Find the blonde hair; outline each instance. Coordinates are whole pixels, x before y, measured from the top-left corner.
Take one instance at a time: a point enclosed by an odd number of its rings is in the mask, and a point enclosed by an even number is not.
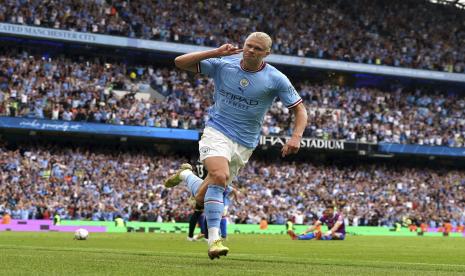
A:
[[[265,42],[268,50],[271,50],[272,43],[272,39],[271,38],[267,33],[261,32],[253,32],[246,38],[248,39],[252,37],[255,37]]]

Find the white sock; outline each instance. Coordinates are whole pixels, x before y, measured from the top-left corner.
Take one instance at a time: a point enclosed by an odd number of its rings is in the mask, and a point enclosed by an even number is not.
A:
[[[184,170],[180,173],[179,177],[180,175],[181,180],[185,181],[187,177],[188,176],[193,173],[191,170],[187,169],[185,170]]]
[[[209,237],[208,242],[210,246],[214,241],[215,241],[221,238],[219,236],[219,231],[220,229],[216,227],[210,227],[212,228],[208,228],[208,235]]]

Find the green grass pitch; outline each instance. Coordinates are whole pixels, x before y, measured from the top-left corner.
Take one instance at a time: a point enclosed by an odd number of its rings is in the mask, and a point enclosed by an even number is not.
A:
[[[92,233],[87,241],[73,241],[73,233],[38,233],[0,232],[0,275],[190,275],[465,275],[465,238],[385,237],[349,236],[346,241],[293,241],[283,235],[230,235],[225,244],[231,248],[229,255],[218,260],[211,261],[207,256],[207,246],[205,242],[187,242],[185,234],[126,233]]]

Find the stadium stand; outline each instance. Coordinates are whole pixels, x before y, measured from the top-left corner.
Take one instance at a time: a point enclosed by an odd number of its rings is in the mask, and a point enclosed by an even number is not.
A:
[[[108,63],[88,59],[79,61],[63,58],[46,58],[39,56],[30,56],[26,51],[15,55],[2,55],[0,69],[0,114],[6,116],[72,121],[79,121],[154,127],[164,127],[190,129],[201,129],[208,118],[208,107],[211,102],[213,86],[212,82],[206,78],[198,78],[168,67],[161,68],[139,65],[129,66],[123,63]],[[465,127],[465,98],[459,93],[448,93],[439,89],[431,90],[393,85],[391,91],[365,87],[357,88],[334,85],[318,85],[306,82],[295,84],[307,107],[309,115],[308,127],[304,135],[307,137],[376,143],[380,142],[458,147],[464,147]],[[288,135],[290,114],[278,100],[265,117],[265,124],[261,132],[265,135]],[[139,85],[152,83],[155,90],[168,97],[162,100],[152,97],[138,98]],[[127,91],[121,95],[117,91]]]
[[[433,228],[449,218],[454,226],[465,225],[465,172],[458,170],[396,166],[392,164],[360,164],[356,165],[316,164],[309,162],[265,161],[258,159],[249,163],[234,183],[239,191],[239,204],[231,204],[231,220],[237,223],[258,224],[263,216],[271,223],[284,224],[287,218],[303,214],[306,222],[311,221],[313,214],[322,214],[325,200],[334,198],[346,203],[341,206],[350,225],[390,226],[406,217],[421,218]],[[57,211],[63,219],[112,220],[118,214],[131,221],[186,221],[192,209],[186,202],[190,195],[186,188],[167,191],[161,181],[184,161],[191,161],[184,158],[154,155],[132,151],[126,151],[103,147],[66,147],[54,145],[42,146],[26,145],[15,148],[3,144],[0,150],[1,159],[0,212],[8,210],[13,219],[43,219]]]
[[[203,2],[194,1],[52,0],[5,0],[0,7],[0,22],[49,28],[215,47],[225,42],[243,42],[245,34],[262,26],[273,36],[273,53],[324,59],[461,73],[465,73],[465,14],[463,10],[419,0],[397,1],[375,0],[344,1],[340,0],[296,1],[287,0],[222,2],[212,0],[208,9]],[[22,50],[0,45],[0,116],[158,128],[202,129],[207,120],[213,84],[208,78],[179,71],[160,61],[130,62],[132,56],[122,51],[123,58],[86,55],[73,48],[51,53],[46,46],[38,46],[33,50],[22,44]],[[449,166],[455,159],[439,162],[434,154],[426,155],[430,166],[421,166],[413,156],[404,157],[410,161],[397,164],[397,159],[368,159],[356,163],[343,153],[318,152],[324,161],[329,154],[344,156],[340,162],[321,162],[317,159],[282,160],[270,153],[252,160],[233,183],[240,191],[240,204],[233,204],[230,210],[231,221],[256,225],[264,216],[269,223],[284,224],[289,217],[300,217],[307,223],[324,209],[323,202],[329,198],[337,198],[345,214],[348,225],[392,226],[408,217],[423,221],[435,228],[450,220],[454,226],[465,225],[465,171],[459,165]],[[63,219],[111,221],[118,214],[131,221],[186,221],[193,207],[185,204],[189,196],[186,189],[165,190],[161,181],[183,162],[196,162],[193,154],[174,155],[99,145],[84,145],[92,140],[76,134],[73,138],[82,142],[80,146],[65,146],[61,144],[15,144],[2,130],[0,137],[0,214],[6,211],[15,219],[48,219],[57,211]],[[320,75],[311,78],[295,69],[293,81],[308,110],[308,126],[303,136],[325,140],[338,139],[376,145],[384,143],[465,148],[465,100],[462,88],[452,89],[443,83],[417,86],[415,81],[393,81],[391,85],[339,83]],[[266,115],[261,134],[279,137],[288,135],[290,113],[278,99]],[[170,147],[179,147],[179,140],[171,140]],[[142,87],[150,86],[154,92],[144,93]],[[366,155],[363,149],[356,154]]]
[[[465,12],[461,9],[446,5],[439,5],[423,0],[396,1],[376,0],[359,0],[348,2],[339,0],[323,1],[311,1],[275,0],[266,2],[254,1],[237,1],[231,2],[209,1],[208,6],[201,2],[189,0],[181,1],[155,1],[147,0],[129,1],[119,0],[107,1],[101,0],[85,1],[73,0],[57,1],[49,0],[45,1],[37,0],[28,1],[6,0],[0,8],[0,22],[130,37],[216,47],[226,42],[241,43],[245,39],[244,35],[259,28],[271,34],[274,41],[273,52],[280,54],[382,65],[386,65],[461,73],[465,73],[465,55],[463,51]],[[295,20],[286,20],[291,17]]]

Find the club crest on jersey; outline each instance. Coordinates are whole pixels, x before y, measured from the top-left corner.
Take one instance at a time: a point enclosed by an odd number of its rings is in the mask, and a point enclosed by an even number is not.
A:
[[[247,87],[249,85],[249,81],[248,80],[244,78],[245,79],[241,79],[240,82],[241,87]]]

